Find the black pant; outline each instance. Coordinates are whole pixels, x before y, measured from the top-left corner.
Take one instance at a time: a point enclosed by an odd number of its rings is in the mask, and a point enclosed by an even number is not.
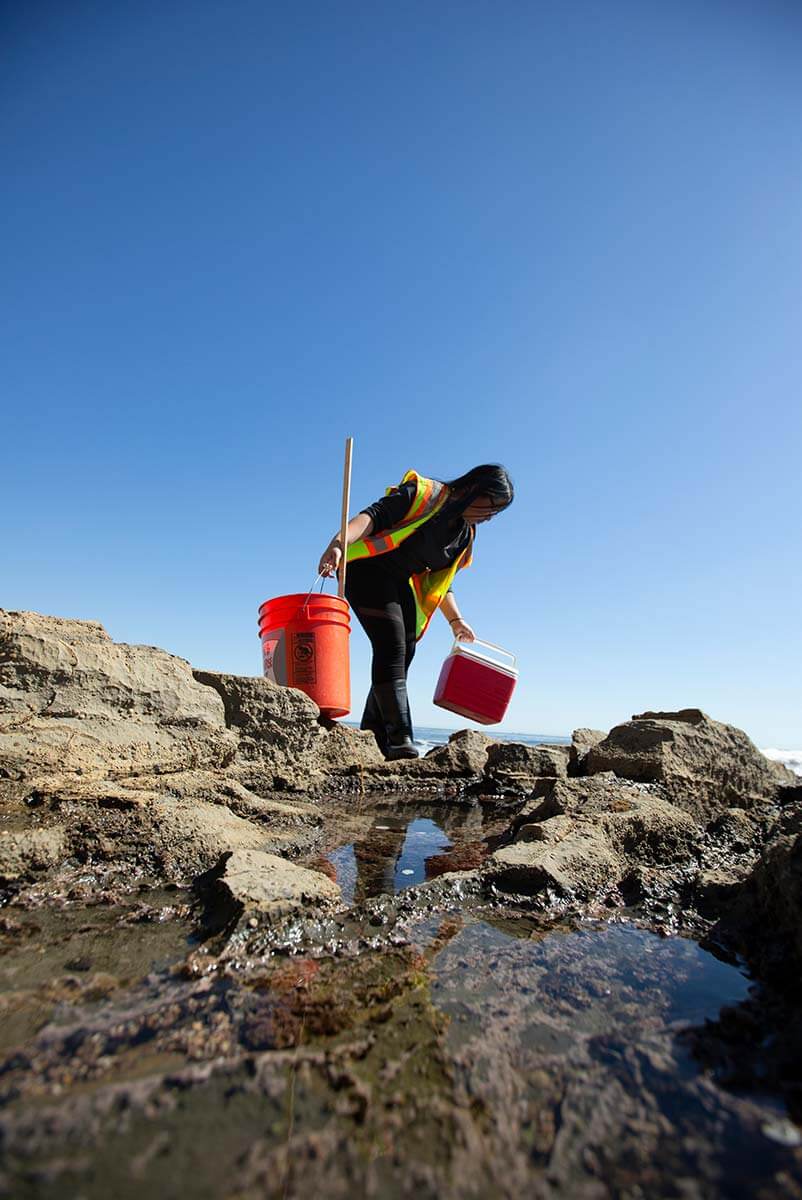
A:
[[[371,674],[372,685],[404,680],[416,649],[416,610],[415,601],[408,577],[394,571],[382,561],[391,555],[357,560],[348,566],[346,576],[346,596],[371,643],[373,654]]]

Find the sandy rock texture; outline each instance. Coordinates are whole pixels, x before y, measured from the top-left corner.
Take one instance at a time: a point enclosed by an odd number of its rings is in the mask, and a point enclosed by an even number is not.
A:
[[[606,738],[607,734],[603,731],[584,728],[580,728],[573,731],[569,756],[569,773],[573,775],[580,775],[585,774],[585,763],[590,750]]]
[[[445,745],[435,747],[429,751],[425,757],[426,764],[436,766],[455,776],[472,776],[481,774],[487,762],[489,749],[495,744],[490,736],[474,730],[461,730],[449,736],[449,741]]]
[[[568,772],[569,749],[567,745],[543,745],[531,746],[526,744],[498,742],[489,749],[482,782],[492,790],[504,791],[508,790],[527,792],[533,787],[538,779],[545,777],[566,777]]]
[[[685,709],[675,712],[645,712],[613,728],[605,738],[588,750],[584,765],[587,774],[610,771],[625,779],[662,784],[671,801],[701,819],[709,818],[722,809],[731,806],[747,809],[759,808],[775,799],[779,784],[793,784],[794,778],[786,768],[770,762],[740,729],[713,720],[698,709]]]
[[[341,894],[339,886],[322,873],[304,868],[275,855],[252,849],[238,849],[227,855],[215,889],[224,902],[235,907],[239,913],[264,915],[270,918],[283,917],[293,912],[313,907],[331,907],[340,901]]]
[[[658,794],[645,791],[633,795],[633,789],[621,789],[630,795],[623,798],[615,787],[615,799],[608,809],[546,816],[539,820],[530,819],[520,826],[516,841],[494,853],[484,869],[484,878],[506,892],[541,896],[551,904],[563,900],[581,901],[604,900],[626,880],[634,867],[642,864],[664,868],[676,863],[690,863],[702,835],[695,821]]]
[[[209,868],[224,853],[242,848],[294,854],[309,849],[321,820],[302,794],[385,765],[372,735],[321,721],[319,710],[305,694],[260,679],[196,671],[186,661],[157,648],[114,643],[99,623],[0,610],[0,795],[6,832],[0,834],[0,878],[11,881],[70,862],[117,863],[155,872],[167,880],[184,879]]]
[[[35,872],[43,871],[57,865],[66,856],[68,843],[67,833],[63,826],[55,825],[48,828],[15,831],[9,830],[0,830],[0,878],[7,880],[16,880]]]
[[[295,790],[305,790],[320,783],[329,775],[341,770],[384,766],[384,760],[372,734],[332,723],[320,724],[320,711],[309,697],[297,689],[280,687],[266,679],[195,670],[194,679],[218,694],[223,703],[227,727],[238,737],[235,768],[238,775],[261,787]]]
[[[223,704],[214,691],[197,683],[187,662],[158,648],[116,644],[99,623],[0,610],[0,778],[26,780],[53,774],[96,778],[129,776],[149,772],[169,772],[198,767],[221,767],[232,760],[237,748],[236,738],[226,727]]]

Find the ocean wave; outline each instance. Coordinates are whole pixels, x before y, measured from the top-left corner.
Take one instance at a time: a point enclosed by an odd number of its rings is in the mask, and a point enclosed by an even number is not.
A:
[[[429,750],[433,749],[436,745],[445,744],[421,739],[419,738],[414,738],[413,741],[415,746],[418,750],[420,756],[424,756]]]
[[[802,776],[802,750],[790,750],[773,748],[769,748],[762,751],[765,756],[773,761],[780,762],[796,774]]]

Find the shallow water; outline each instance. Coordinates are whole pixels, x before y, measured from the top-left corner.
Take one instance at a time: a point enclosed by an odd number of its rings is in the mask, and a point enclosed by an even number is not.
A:
[[[136,983],[153,972],[162,972],[184,957],[195,941],[185,893],[142,888],[127,903],[86,905],[69,903],[16,913],[13,906],[5,909],[0,955],[0,1053],[30,1038],[49,1022],[58,1021],[74,1005],[103,1003],[112,993]]]
[[[233,936],[198,944],[187,894],[142,891],[116,903],[72,903],[29,911],[9,905],[0,946],[0,1006],[5,1016],[0,1073],[0,1135],[8,1162],[0,1193],[32,1200],[138,1200],[143,1194],[183,1200],[189,1178],[197,1200],[303,1197],[323,1189],[329,1197],[536,1197],[540,1200],[771,1200],[802,1178],[802,1139],[775,1096],[727,1092],[692,1056],[691,1031],[747,1003],[753,986],[736,963],[723,960],[687,937],[664,937],[616,912],[608,922],[530,913],[475,894],[456,899],[448,887],[408,893],[409,886],[482,861],[507,826],[508,817],[474,804],[427,804],[386,797],[334,810],[325,857],[352,912],[290,923],[286,943],[267,925],[245,921]]]
[[[386,893],[392,894],[433,876],[426,871],[430,861],[452,849],[454,845],[440,825],[430,818],[422,816],[407,818],[387,814],[377,817],[362,839],[336,848],[328,853],[327,858],[336,871],[336,881],[341,888],[346,904],[353,904],[357,898],[363,899]]]
[[[309,859],[308,864],[335,875],[347,905],[360,905],[366,900],[382,895],[391,895],[444,874],[478,867],[498,844],[508,827],[509,817],[472,800],[445,805],[399,797],[386,797],[377,803],[374,799],[363,807],[353,806],[331,822],[329,838],[321,859]]]
[[[130,990],[94,1012],[83,1004],[71,1026],[65,1013],[27,1053],[39,1072],[27,1116],[20,1055],[9,1058],[8,1160],[17,1195],[34,1198],[184,1196],[189,1171],[198,1197],[301,1197],[323,1187],[332,1196],[542,1196],[635,1200],[697,1196],[739,1200],[771,1194],[775,1179],[796,1169],[795,1151],[764,1132],[778,1127],[776,1104],[741,1100],[709,1083],[682,1042],[683,1031],[744,1000],[751,985],[742,972],[685,938],[663,938],[634,924],[590,922],[573,926],[497,912],[480,917],[457,913],[427,918],[411,928],[408,947],[381,945],[342,959],[258,961],[214,981],[166,974],[141,991]]]
[[[689,938],[661,936],[632,924],[610,923],[585,924],[568,933],[534,931],[526,921],[505,920],[502,928],[483,920],[466,925],[433,959],[433,997],[438,1006],[465,1022],[480,1036],[486,1019],[503,1005],[525,1029],[533,1018],[544,1030],[569,1025],[571,1040],[627,1027],[631,1022],[681,1027],[715,1017],[723,1006],[737,1004],[747,997],[750,985],[742,969],[721,961]]]

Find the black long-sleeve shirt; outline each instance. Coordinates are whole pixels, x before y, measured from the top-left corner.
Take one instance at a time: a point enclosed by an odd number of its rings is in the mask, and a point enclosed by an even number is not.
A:
[[[387,568],[404,575],[417,574],[425,570],[440,570],[451,565],[470,543],[471,529],[462,516],[459,506],[447,501],[442,509],[406,538],[397,549],[381,556]],[[379,534],[400,524],[412,505],[416,492],[416,483],[410,481],[361,511],[370,516],[373,522],[373,534]]]

